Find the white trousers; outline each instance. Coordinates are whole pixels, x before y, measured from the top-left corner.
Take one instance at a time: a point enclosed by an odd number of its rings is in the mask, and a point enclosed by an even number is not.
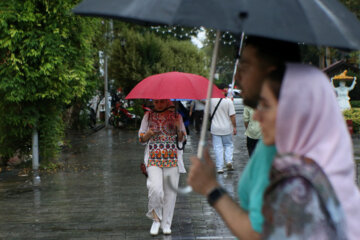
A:
[[[216,159],[216,167],[218,170],[223,169],[224,165],[224,154],[225,156],[225,162],[228,163],[232,163],[233,161],[233,149],[234,151],[232,136],[231,134],[227,135],[212,135],[212,139],[213,147]]]
[[[171,228],[171,226],[175,205],[176,201],[177,193],[172,190],[168,184],[167,177],[169,176],[172,184],[176,189],[178,188],[179,178],[179,172],[178,167],[164,168],[160,168],[155,166],[147,167],[148,177],[147,181],[148,195],[149,200],[148,205],[148,211],[146,215],[149,218],[154,220],[152,212],[154,211],[158,217],[161,221],[161,228],[167,227]]]

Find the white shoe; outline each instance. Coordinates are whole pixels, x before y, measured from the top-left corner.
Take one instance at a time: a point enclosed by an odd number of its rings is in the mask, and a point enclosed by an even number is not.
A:
[[[167,227],[163,228],[163,234],[168,235],[172,234],[171,233],[171,231],[170,227]]]
[[[218,169],[217,172],[219,174],[223,174],[224,172],[224,170],[222,169]]]
[[[160,224],[161,223],[157,221],[153,221],[153,223],[150,230],[150,234],[154,236],[159,234]]]

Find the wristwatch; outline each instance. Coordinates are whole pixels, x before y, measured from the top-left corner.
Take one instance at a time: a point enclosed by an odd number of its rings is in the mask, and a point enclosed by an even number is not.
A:
[[[221,187],[217,187],[215,188],[208,194],[207,199],[210,206],[214,206],[215,203],[225,194],[226,194],[226,191]]]

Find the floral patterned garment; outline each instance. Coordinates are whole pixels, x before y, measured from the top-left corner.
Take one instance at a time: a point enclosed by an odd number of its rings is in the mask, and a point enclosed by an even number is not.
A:
[[[286,155],[275,158],[270,176],[271,182],[264,195],[263,215],[265,219],[262,236],[263,239],[314,239],[318,240],[327,239],[347,239],[345,232],[345,220],[342,209],[335,193],[328,179],[322,170],[312,159],[297,157],[293,155]]]
[[[149,141],[149,152],[148,167],[153,166],[162,167],[178,167],[178,161],[176,141],[176,130],[175,123],[177,120],[178,115],[170,111],[160,113],[152,112],[149,116],[149,127],[160,133],[152,137]]]

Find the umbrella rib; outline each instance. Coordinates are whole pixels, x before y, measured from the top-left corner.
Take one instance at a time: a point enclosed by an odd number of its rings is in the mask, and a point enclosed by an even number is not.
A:
[[[323,4],[322,0],[318,0],[316,1],[312,1],[312,3],[316,3],[320,10],[321,9],[322,9],[324,14],[330,19],[331,19],[343,36],[347,36],[352,45],[356,46],[357,44],[352,35],[349,31],[348,29],[336,15],[324,4]],[[308,24],[309,27],[310,25],[312,34],[315,38],[315,42],[318,43],[320,42],[318,36],[314,33],[316,33],[316,30],[309,20],[308,14],[303,5],[304,1],[299,2],[298,0],[297,2],[298,4],[305,16],[305,20],[309,23]],[[319,45],[323,45],[321,44],[316,44]]]
[[[353,45],[356,45],[356,42],[350,31],[348,29],[336,15],[327,7],[323,4],[322,0],[315,1],[315,3],[321,7],[329,18],[333,20],[334,24],[338,27],[339,31],[345,36],[349,37],[349,42],[350,40]]]
[[[196,87],[191,79],[187,74],[186,77],[186,78],[190,79],[190,83],[192,87],[191,89],[196,89]],[[199,97],[198,96],[198,95],[196,91],[195,92],[194,96],[196,93],[196,98],[201,98]]]

